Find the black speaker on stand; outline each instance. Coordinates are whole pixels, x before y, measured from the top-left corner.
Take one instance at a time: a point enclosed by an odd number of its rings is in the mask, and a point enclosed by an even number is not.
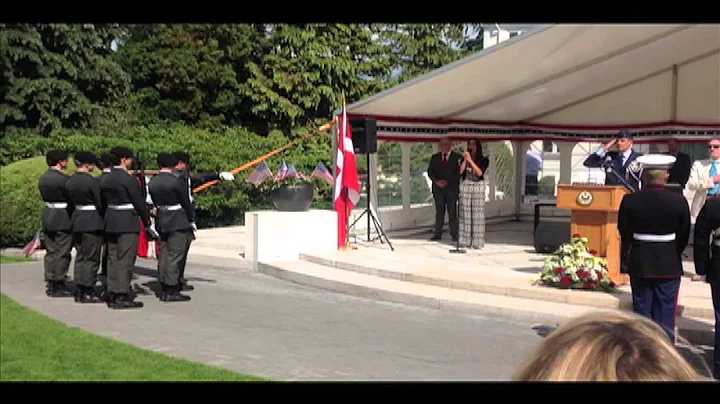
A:
[[[371,243],[371,224],[373,224],[377,232],[381,243],[383,243],[383,237],[393,252],[394,250],[392,244],[385,233],[379,220],[373,213],[371,206],[372,195],[371,192],[371,170],[370,155],[377,153],[377,137],[376,120],[372,118],[351,118],[350,121],[354,151],[356,155],[365,154],[367,167],[366,182],[367,206],[361,215],[357,217],[353,223],[348,227],[352,228],[364,215],[367,215],[367,241]]]

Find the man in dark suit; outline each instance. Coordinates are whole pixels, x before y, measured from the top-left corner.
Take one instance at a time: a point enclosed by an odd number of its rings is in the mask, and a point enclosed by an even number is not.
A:
[[[671,341],[675,341],[675,319],[678,295],[683,271],[682,254],[689,241],[691,223],[689,206],[685,198],[666,189],[669,165],[675,160],[672,156],[662,155],[648,155],[637,158],[643,166],[643,175],[646,185],[643,190],[625,195],[621,202],[618,214],[618,228],[621,238],[621,267],[623,273],[629,273],[630,277],[634,311],[653,320],[665,330]]]
[[[698,275],[705,275],[705,280],[710,284],[715,316],[714,370],[714,377],[720,381],[720,256],[720,198],[710,198],[705,203],[699,213],[695,223],[694,242],[694,260],[695,270]]]
[[[42,219],[42,230],[44,234],[44,245],[47,253],[44,258],[45,280],[47,284],[46,294],[50,297],[68,297],[72,295],[65,282],[71,260],[71,253],[73,245],[72,230],[70,219],[73,209],[69,196],[65,186],[70,177],[61,171],[67,169],[68,159],[68,153],[63,150],[49,150],[46,155],[46,162],[49,168],[39,179],[38,185],[41,196],[46,205],[43,210]]]
[[[180,293],[183,286],[179,281],[181,264],[185,261],[188,243],[192,233],[195,229],[195,212],[187,191],[186,183],[171,172],[177,164],[177,159],[170,153],[160,153],[156,159],[161,171],[151,179],[148,186],[150,195],[157,210],[157,215],[155,223],[156,229],[160,236],[161,254],[158,260],[158,271],[161,288],[160,300],[165,302],[188,301],[190,297]]]
[[[209,172],[190,174],[190,157],[189,153],[183,152],[172,153],[178,162],[173,173],[185,184],[189,198],[194,208],[196,204],[192,191],[193,189],[205,183],[216,180],[226,180],[230,181],[234,180],[234,175],[229,172]],[[194,290],[193,286],[188,284],[184,276],[187,259],[192,240],[194,239],[194,234],[188,239],[185,256],[180,265],[180,273],[179,278],[182,285],[182,290]]]
[[[626,130],[621,130],[616,138],[602,146],[594,153],[588,156],[584,162],[584,166],[590,168],[602,168],[606,171],[605,185],[615,186],[619,185],[624,186],[633,192],[637,191],[641,189],[640,172],[640,167],[635,160],[643,154],[635,152],[632,148],[633,142],[631,134]],[[617,151],[610,150],[613,145],[617,145]]]
[[[685,187],[689,179],[692,166],[692,161],[688,155],[679,151],[676,139],[670,139],[668,142],[668,153],[676,158],[676,160],[669,171],[668,185],[670,190],[671,190],[682,195]]]
[[[448,138],[442,138],[439,143],[440,152],[436,153],[431,157],[427,171],[429,178],[433,181],[432,190],[436,211],[434,234],[431,240],[440,240],[443,232],[444,219],[446,210],[448,211],[450,232],[453,241],[457,241],[459,234],[459,224],[457,212],[457,206],[459,195],[459,188],[461,175],[460,170],[460,165],[461,155],[451,150],[452,144]]]
[[[102,247],[104,243],[104,222],[103,218],[104,212],[99,181],[91,175],[96,163],[96,157],[91,153],[82,151],[73,155],[77,171],[65,184],[74,208],[71,221],[76,252],[74,274],[73,278],[76,286],[75,301],[81,303],[91,303],[100,302],[94,291],[98,269],[100,265]]]
[[[107,206],[104,218],[108,250],[108,277],[107,281],[108,293],[107,307],[118,309],[143,307],[143,303],[132,300],[129,294],[130,290],[130,283],[137,256],[141,220],[153,238],[157,238],[150,226],[150,216],[145,199],[139,184],[127,171],[128,167],[132,164],[133,152],[129,149],[122,146],[111,149],[113,168],[101,181],[101,190]]]

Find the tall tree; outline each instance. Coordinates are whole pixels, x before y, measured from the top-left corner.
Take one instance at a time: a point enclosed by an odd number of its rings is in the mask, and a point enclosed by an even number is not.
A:
[[[93,126],[111,114],[113,106],[125,97],[129,88],[129,76],[116,64],[109,57],[113,40],[120,34],[120,28],[112,25],[82,24],[1,24],[0,29],[0,62],[2,66],[3,90],[0,112],[0,126],[36,129],[46,135],[58,128],[80,128]]]

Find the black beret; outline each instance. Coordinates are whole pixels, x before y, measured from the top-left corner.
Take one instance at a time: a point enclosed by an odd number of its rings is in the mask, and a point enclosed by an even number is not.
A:
[[[67,151],[58,149],[49,150],[46,154],[46,162],[48,166],[55,166],[58,162],[62,161],[67,160],[69,155]]]
[[[111,153],[103,153],[100,157],[99,161],[103,167],[104,168],[109,168],[113,166],[113,162],[112,155]]]
[[[178,162],[176,157],[173,154],[169,153],[159,153],[157,157],[157,163],[160,168],[171,168],[176,166]]]
[[[124,158],[133,158],[133,154],[132,150],[126,147],[118,146],[111,149],[110,153],[115,155],[116,156],[121,159]]]
[[[82,164],[97,164],[97,159],[95,155],[93,153],[85,151],[81,151],[74,154],[74,160],[79,163]]]
[[[190,156],[187,152],[178,151],[173,153],[174,157],[179,161],[177,162],[183,162],[187,164],[189,164],[190,160]]]

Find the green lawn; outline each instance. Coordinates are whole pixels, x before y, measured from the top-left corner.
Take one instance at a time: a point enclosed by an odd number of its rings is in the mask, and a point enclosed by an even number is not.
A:
[[[5,263],[29,262],[33,260],[32,259],[23,257],[10,256],[0,255],[0,264]]]
[[[261,379],[214,367],[188,361],[149,351],[70,327],[20,305],[5,295],[0,293],[0,377],[0,381],[260,381]]]

